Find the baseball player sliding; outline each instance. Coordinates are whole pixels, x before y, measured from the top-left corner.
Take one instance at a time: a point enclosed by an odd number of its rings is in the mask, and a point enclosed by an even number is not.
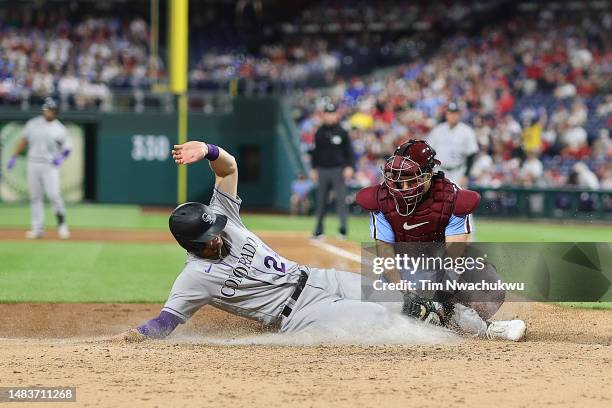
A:
[[[169,217],[169,229],[177,241],[188,253],[184,268],[174,283],[169,296],[159,315],[140,326],[113,337],[116,342],[138,342],[153,338],[164,338],[203,306],[210,305],[237,315],[258,320],[281,332],[294,332],[309,328],[356,330],[364,325],[373,327],[390,320],[393,311],[378,303],[361,301],[361,275],[330,269],[311,268],[282,257],[244,226],[240,216],[241,199],[237,195],[238,170],[234,157],[218,146],[195,141],[173,147],[173,158],[177,164],[191,164],[207,158],[215,176],[215,185],[210,205],[190,202],[178,206]],[[401,301],[403,296],[397,292]]]
[[[57,218],[59,238],[68,239],[70,234],[66,221],[65,212],[65,206],[60,193],[60,166],[69,155],[71,150],[68,138],[68,132],[66,128],[57,118],[57,106],[54,100],[47,97],[42,107],[42,115],[31,119],[26,124],[23,131],[23,137],[17,145],[14,153],[7,165],[7,170],[11,170],[16,163],[18,157],[27,146],[27,167],[31,212],[31,230],[26,233],[26,237],[30,239],[37,239],[43,237],[44,205],[43,200],[45,191]]]

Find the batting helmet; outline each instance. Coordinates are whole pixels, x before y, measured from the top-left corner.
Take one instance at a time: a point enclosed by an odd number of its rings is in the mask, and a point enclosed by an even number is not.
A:
[[[42,110],[52,110],[56,112],[57,112],[58,108],[57,104],[53,98],[49,97],[46,97],[42,106]]]
[[[169,219],[169,227],[172,234],[180,245],[189,252],[198,253],[203,249],[205,244],[215,238],[225,228],[228,218],[224,215],[214,213],[211,208],[201,203],[193,202],[187,202],[174,209]]]
[[[436,151],[425,141],[412,139],[397,148],[394,153],[386,162],[382,169],[384,178],[384,184],[395,199],[396,209],[400,215],[410,215],[415,209],[426,189],[426,185],[430,180],[435,166],[440,164],[439,160],[435,159]]]

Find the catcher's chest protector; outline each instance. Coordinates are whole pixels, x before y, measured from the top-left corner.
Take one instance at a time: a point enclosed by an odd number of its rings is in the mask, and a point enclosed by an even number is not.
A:
[[[456,193],[454,185],[442,177],[433,176],[431,187],[426,197],[417,207],[412,214],[405,216],[399,214],[396,209],[395,201],[387,189],[382,186],[378,186],[378,208],[384,215],[391,225],[394,232],[396,242],[445,242],[445,230],[454,209]]]

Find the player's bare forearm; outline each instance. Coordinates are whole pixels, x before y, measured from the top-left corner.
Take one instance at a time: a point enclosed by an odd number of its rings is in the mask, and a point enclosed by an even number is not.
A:
[[[467,245],[470,239],[470,234],[460,234],[456,235],[445,236],[446,243],[447,253],[450,257],[455,258],[459,257],[463,255],[467,247]]]
[[[395,258],[396,255],[394,245],[377,239],[376,242],[377,256],[383,258]],[[394,269],[392,270],[387,270],[384,274],[385,279],[389,282],[397,283],[401,281],[401,275],[400,270]]]
[[[15,148],[14,155],[16,157],[20,155],[25,149],[27,146],[27,139],[24,137],[22,137],[20,141],[18,143]]]
[[[172,152],[173,158],[177,164],[191,164],[206,158],[209,159],[210,166],[216,176],[215,185],[232,196],[236,196],[237,192],[238,171],[236,161],[234,157],[221,147],[206,144],[205,142],[195,141],[191,141],[183,144],[174,146]]]

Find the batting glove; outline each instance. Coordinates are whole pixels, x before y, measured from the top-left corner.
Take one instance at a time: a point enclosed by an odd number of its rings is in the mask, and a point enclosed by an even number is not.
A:
[[[6,167],[7,170],[11,170],[15,165],[17,160],[17,157],[16,156],[12,156],[9,161]]]

